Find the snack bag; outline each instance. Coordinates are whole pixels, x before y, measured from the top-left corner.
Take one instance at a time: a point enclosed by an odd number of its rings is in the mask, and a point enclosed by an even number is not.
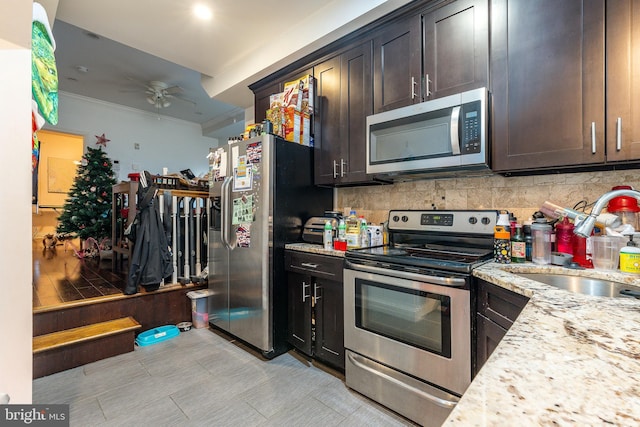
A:
[[[284,128],[284,118],[283,97],[283,93],[278,93],[270,96],[270,108],[271,109],[267,110],[266,117],[272,122],[273,126],[273,133],[281,137],[285,137]]]

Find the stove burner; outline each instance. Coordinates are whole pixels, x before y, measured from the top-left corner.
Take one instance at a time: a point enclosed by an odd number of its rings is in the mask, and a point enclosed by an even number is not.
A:
[[[442,253],[427,250],[415,249],[411,249],[407,251],[410,257],[423,258],[442,260],[463,263],[472,263],[481,258],[477,256],[466,256],[462,254]]]
[[[426,245],[423,247],[406,247],[404,249],[410,257],[422,258],[426,258],[451,261],[463,263],[473,263],[479,260],[483,260],[492,254],[488,251],[483,249],[462,248],[438,247]]]

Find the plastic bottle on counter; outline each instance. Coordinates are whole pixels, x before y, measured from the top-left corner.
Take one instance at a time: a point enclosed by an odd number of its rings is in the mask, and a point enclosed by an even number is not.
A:
[[[370,245],[370,239],[369,232],[366,219],[362,216],[359,217],[360,227],[360,241],[359,243],[360,247],[369,247]]]
[[[324,227],[323,239],[324,249],[325,249],[329,250],[333,248],[333,230],[332,226],[331,221],[326,221]]]
[[[531,224],[524,224],[523,227],[525,246],[525,260],[531,262],[532,260],[532,243]]]
[[[513,213],[509,213],[509,228],[511,236],[511,238],[513,238],[515,234],[516,231],[517,219],[514,215]]]
[[[515,230],[511,239],[511,262],[516,263],[524,263],[526,260],[526,243],[524,237],[522,226],[521,224],[515,224],[514,228]]]
[[[633,235],[629,235],[629,240],[626,245],[620,251],[619,259],[620,263],[620,271],[630,273],[640,274],[640,249],[637,245],[633,240]]]
[[[356,248],[360,247],[360,221],[359,221],[355,210],[351,210],[349,215],[346,220],[346,234],[347,248],[349,249]]]
[[[383,245],[387,245],[389,244],[389,240],[388,223],[386,220],[385,222],[381,223],[380,224],[382,232],[383,244]]]
[[[511,262],[511,252],[510,231],[506,230],[504,226],[494,226],[494,262],[506,264]]]
[[[509,212],[507,211],[500,211],[497,222],[496,223],[497,226],[502,226],[505,230],[510,232],[510,225]]]
[[[338,240],[342,241],[346,241],[346,223],[344,219],[340,218],[338,225],[338,234],[337,236]]]
[[[536,264],[545,265],[551,264],[552,241],[551,237],[552,231],[552,227],[547,222],[545,218],[537,218],[531,226],[532,234],[532,262]]]

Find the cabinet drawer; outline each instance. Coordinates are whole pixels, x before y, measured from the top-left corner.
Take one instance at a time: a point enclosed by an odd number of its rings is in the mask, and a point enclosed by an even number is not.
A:
[[[285,250],[285,269],[292,272],[305,273],[316,277],[320,277],[339,282],[343,281],[343,258],[323,255],[306,253],[290,250]]]
[[[509,329],[528,301],[527,297],[505,289],[482,280],[478,280],[478,303],[477,311],[500,326],[505,329]]]

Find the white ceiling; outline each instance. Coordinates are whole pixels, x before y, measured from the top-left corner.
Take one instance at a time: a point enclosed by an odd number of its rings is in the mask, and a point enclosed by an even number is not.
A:
[[[54,14],[53,31],[57,46],[56,57],[60,91],[115,103],[199,123],[203,128],[203,135],[224,139],[242,130],[244,125],[224,127],[235,119],[244,120],[244,109],[252,106],[253,97],[247,86],[272,72],[405,4],[411,0],[90,0],[59,0]],[[182,89],[168,107],[158,111],[146,101],[146,85],[154,79]],[[199,21],[191,14],[194,3],[204,3],[213,10],[213,18],[209,21]],[[87,67],[87,72],[78,71],[78,66]]]

